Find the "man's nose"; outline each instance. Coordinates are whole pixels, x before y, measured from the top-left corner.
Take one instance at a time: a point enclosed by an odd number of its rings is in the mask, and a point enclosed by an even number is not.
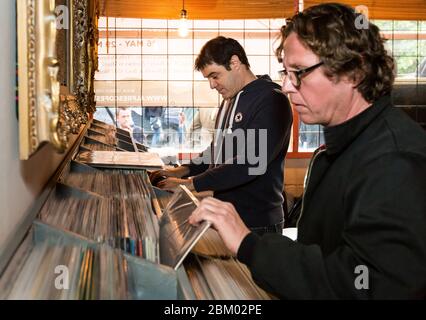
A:
[[[282,82],[282,92],[286,94],[290,93],[291,92],[295,92],[297,91],[293,84],[291,82],[289,78],[290,77],[284,77],[283,81]]]
[[[212,79],[209,79],[210,88],[213,89],[215,89],[217,85],[216,81]]]

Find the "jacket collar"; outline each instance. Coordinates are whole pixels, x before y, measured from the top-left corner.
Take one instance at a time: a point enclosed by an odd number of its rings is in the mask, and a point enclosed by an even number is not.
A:
[[[391,105],[391,100],[390,96],[384,96],[376,100],[372,105],[362,112],[354,117],[343,123],[335,126],[324,128],[324,135],[326,147],[326,153],[329,155],[337,154],[341,152],[357,137],[365,130],[374,119],[388,107]]]

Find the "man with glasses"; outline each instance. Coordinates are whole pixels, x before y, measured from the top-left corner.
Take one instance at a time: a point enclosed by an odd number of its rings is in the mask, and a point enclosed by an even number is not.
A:
[[[261,234],[267,232],[282,233],[284,219],[283,208],[284,160],[289,144],[292,120],[291,110],[287,97],[281,92],[281,88],[267,76],[256,77],[252,72],[244,49],[235,39],[219,36],[207,42],[203,47],[195,62],[195,69],[201,72],[209,82],[211,88],[217,91],[223,97],[223,102],[217,114],[215,135],[211,146],[204,151],[201,157],[193,160],[191,164],[168,170],[157,171],[150,176],[153,182],[160,174],[168,177],[157,184],[162,189],[173,189],[181,183],[198,192],[213,191],[215,198],[231,202],[241,212],[242,218],[252,231]],[[252,170],[258,165],[248,157],[254,153],[259,160],[261,170]]]
[[[298,231],[297,242],[275,234],[258,237],[245,227],[232,205],[211,198],[203,200],[189,220],[194,225],[203,220],[210,220],[229,249],[248,266],[255,280],[260,286],[281,298],[302,299],[426,299],[426,134],[421,127],[392,105],[390,96],[394,79],[394,60],[386,51],[378,28],[370,22],[367,29],[357,29],[355,23],[360,16],[350,7],[338,4],[322,4],[309,8],[293,17],[281,31],[282,41],[277,53],[283,62],[283,88],[304,123],[324,125],[325,144],[316,150],[308,169],[300,216],[297,223]]]

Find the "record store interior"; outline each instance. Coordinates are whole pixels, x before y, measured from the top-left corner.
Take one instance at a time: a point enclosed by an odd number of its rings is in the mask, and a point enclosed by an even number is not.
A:
[[[320,0],[273,0],[269,1],[219,0],[173,0],[157,1],[111,0],[5,0],[0,3],[0,42],[3,48],[0,63],[1,119],[0,300],[270,300],[293,299],[426,299],[426,2],[422,0],[340,0],[337,5]],[[354,17],[355,28],[345,20]]]

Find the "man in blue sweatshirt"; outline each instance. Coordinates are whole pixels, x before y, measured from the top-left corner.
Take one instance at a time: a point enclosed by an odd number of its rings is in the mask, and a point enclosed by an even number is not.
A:
[[[214,192],[214,198],[230,202],[237,208],[248,227],[259,234],[266,232],[281,232],[283,223],[283,179],[284,161],[289,143],[292,120],[291,110],[287,97],[281,92],[280,87],[267,76],[257,77],[252,73],[248,60],[243,48],[236,40],[220,36],[207,42],[202,49],[195,62],[195,69],[201,72],[209,81],[211,88],[217,90],[223,98],[216,120],[216,130],[212,144],[197,159],[193,159],[191,164],[168,170],[161,170],[152,174],[153,180],[162,174],[166,179],[157,184],[161,188],[170,190],[182,184],[198,192],[210,190]]]

